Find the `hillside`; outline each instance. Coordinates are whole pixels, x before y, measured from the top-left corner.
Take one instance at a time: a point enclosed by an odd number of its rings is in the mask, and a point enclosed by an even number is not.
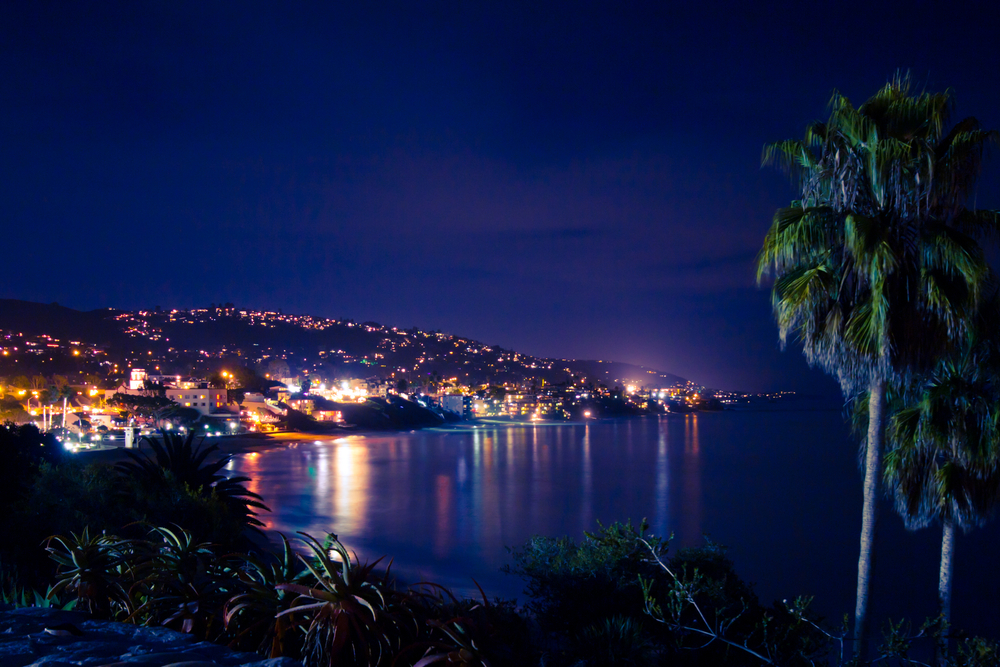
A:
[[[454,379],[463,384],[519,382],[558,383],[574,378],[608,386],[662,387],[685,382],[683,378],[662,371],[617,362],[539,358],[451,334],[389,327],[373,322],[364,323],[225,307],[179,311],[129,311],[113,310],[79,311],[59,305],[0,299],[0,326],[5,354],[0,361],[0,372],[7,374],[90,374],[113,380],[126,377],[128,367],[140,367],[166,374],[207,375],[227,367],[243,366],[277,378],[305,374],[329,381],[351,377],[404,379],[410,382],[440,382]]]
[[[10,299],[0,299],[0,331],[21,333],[35,337],[45,335],[63,340],[73,340],[84,341],[100,346],[121,345],[126,339],[121,329],[113,319],[117,312],[109,309],[90,311],[80,311],[62,306],[56,303],[46,304]]]

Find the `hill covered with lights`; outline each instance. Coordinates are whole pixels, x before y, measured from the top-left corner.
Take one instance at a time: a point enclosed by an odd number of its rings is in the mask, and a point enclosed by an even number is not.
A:
[[[582,382],[596,386],[666,387],[686,383],[683,378],[658,370],[619,362],[541,358],[445,332],[391,327],[374,322],[360,322],[237,308],[228,304],[203,309],[130,311],[111,309],[80,311],[58,305],[7,299],[0,302],[0,372],[7,376],[60,374],[113,382],[126,379],[130,368],[139,367],[166,373],[208,377],[224,368],[246,367],[273,378],[305,375],[321,379],[376,378],[413,383],[454,382],[465,385]]]

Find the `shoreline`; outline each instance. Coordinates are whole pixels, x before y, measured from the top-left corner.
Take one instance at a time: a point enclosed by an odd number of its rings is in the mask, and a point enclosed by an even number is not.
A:
[[[465,431],[503,427],[532,427],[577,426],[626,419],[673,416],[684,416],[692,414],[713,414],[759,410],[729,409],[720,411],[700,411],[689,413],[672,413],[637,415],[619,415],[579,420],[534,420],[497,416],[477,418],[470,421],[450,422],[444,424],[404,430],[382,430],[355,428],[309,433],[288,431],[268,433],[248,433],[210,438],[199,435],[201,446],[217,446],[219,456],[231,456],[281,447],[289,443],[330,441],[353,436],[376,437],[423,431]],[[121,446],[99,445],[93,449],[81,450],[66,458],[67,462],[79,459],[84,464],[94,463],[111,464],[129,460],[127,451],[150,453],[151,449],[145,446],[128,450]],[[840,409],[840,406],[819,408],[810,405],[810,409]],[[768,412],[785,410],[762,410]]]
[[[583,425],[587,422],[567,421],[541,421],[519,420],[490,417],[467,422],[458,422],[416,429],[393,431],[385,431],[366,429],[354,429],[311,433],[286,431],[270,433],[251,433],[211,438],[196,436],[196,445],[207,446],[217,446],[219,455],[230,456],[277,448],[290,443],[332,441],[345,437],[360,436],[371,437],[425,431],[465,431],[479,428]],[[151,453],[151,448],[143,446],[128,450],[122,446],[100,445],[92,449],[85,449],[68,456],[67,460],[72,461],[78,458],[84,463],[100,463],[111,464],[129,460],[128,451]]]

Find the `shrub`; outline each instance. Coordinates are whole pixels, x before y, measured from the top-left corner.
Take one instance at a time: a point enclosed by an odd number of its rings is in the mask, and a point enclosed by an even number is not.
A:
[[[762,606],[750,586],[737,575],[732,561],[726,556],[724,548],[709,541],[704,547],[681,550],[667,562],[664,546],[640,538],[650,559],[659,568],[656,576],[641,579],[646,614],[660,625],[657,637],[665,642],[672,665],[749,665],[771,664],[789,667],[810,666],[823,662],[830,652],[832,636],[821,629],[808,611],[809,599],[801,598],[790,608],[780,602],[769,608]]]
[[[642,600],[630,615],[603,615],[600,599],[587,603],[593,619],[574,634],[558,633],[542,655],[528,638],[537,638],[511,601],[462,600],[431,582],[398,591],[386,570],[375,574],[381,560],[363,565],[331,534],[322,542],[304,534],[308,556],[294,554],[286,539],[282,558],[233,557],[214,544],[199,542],[183,529],[154,528],[141,539],[125,539],[87,531],[68,537],[54,536],[47,547],[59,567],[47,598],[21,588],[20,598],[42,605],[61,605],[68,601],[99,615],[149,625],[164,625],[237,648],[252,646],[265,656],[295,658],[310,666],[359,665],[427,666],[434,665],[494,666],[540,664],[579,667],[613,665],[731,666],[844,664],[827,650],[829,635],[807,616],[807,601],[767,608],[759,604],[750,587],[737,577],[723,549],[716,545],[682,550],[667,561],[665,545],[628,524],[615,524],[588,535],[582,544],[556,540],[565,549],[549,552],[560,586],[547,586],[546,566],[529,547],[531,571],[554,608],[565,608],[564,595],[583,601],[563,580],[574,570],[584,587],[591,572],[602,572],[631,595],[633,584],[623,573],[628,567],[650,568],[636,577]],[[877,662],[888,667],[916,664],[907,656],[914,638],[933,639],[933,621],[913,635],[903,623],[891,625]],[[944,667],[983,667],[997,664],[997,644],[977,638],[959,642],[955,653],[940,660]]]
[[[526,619],[519,613],[514,601],[498,599],[490,602],[480,587],[481,599],[458,599],[443,587],[429,582],[425,582],[411,587],[405,600],[408,608],[418,622],[418,627],[425,628],[417,640],[408,645],[397,658],[404,665],[419,657],[418,664],[464,664],[469,665],[488,664],[498,667],[534,664],[538,655],[530,641],[530,629]]]
[[[89,529],[84,528],[80,535],[72,534],[68,537],[52,536],[47,541],[46,550],[58,566],[54,584],[49,590],[47,598],[51,599],[65,592],[75,596],[76,607],[102,619],[130,614],[129,593],[125,587],[126,575],[131,548],[131,543],[105,534],[91,535]]]
[[[223,608],[228,599],[242,591],[234,569],[236,563],[232,555],[220,553],[218,546],[207,542],[200,542],[185,530],[154,527],[150,533],[152,540],[139,543],[144,548],[137,552],[139,562],[133,565],[131,573],[136,579],[130,588],[133,604],[141,602],[129,616],[145,625],[164,626],[190,634],[202,639],[218,638],[223,630]]]
[[[656,576],[644,547],[637,540],[649,528],[644,521],[636,528],[631,522],[621,523],[616,522],[593,533],[585,533],[585,537],[579,544],[567,537],[556,538],[535,536],[520,548],[508,549],[514,563],[503,568],[506,573],[518,575],[526,580],[525,593],[530,599],[525,608],[534,615],[543,630],[570,636],[578,635],[596,622],[615,616],[642,618],[643,596],[639,575]]]
[[[215,444],[205,448],[202,443],[194,444],[196,433],[192,430],[186,437],[161,429],[161,440],[149,437],[141,439],[154,451],[154,457],[132,450],[125,450],[131,461],[117,464],[116,469],[142,486],[155,490],[169,487],[172,482],[177,482],[201,497],[212,497],[224,504],[232,516],[241,516],[244,524],[255,529],[263,525],[256,517],[255,509],[269,511],[259,495],[248,490],[243,484],[250,479],[242,476],[228,477],[220,472],[231,462],[232,456],[223,456],[212,462],[207,462],[208,457],[220,449]]]
[[[10,422],[0,425],[0,459],[4,463],[0,468],[0,507],[6,507],[22,496],[31,485],[37,474],[39,465],[44,462],[57,463],[62,459],[63,450],[54,437],[48,434],[42,434],[34,424],[17,425]]]
[[[658,654],[657,647],[650,639],[641,624],[634,619],[621,616],[616,616],[594,624],[577,637],[575,643],[575,653],[583,657],[574,664],[580,667],[610,667],[614,666],[633,667],[655,665]]]
[[[0,399],[0,419],[4,422],[15,422],[20,423],[28,420],[29,416],[20,401],[11,396],[6,396]]]
[[[196,489],[176,478],[169,472],[164,472],[155,484],[136,476],[124,475],[109,466],[97,465],[85,466],[75,462],[57,466],[43,466],[34,488],[26,500],[24,531],[41,535],[64,534],[81,531],[88,526],[92,532],[107,532],[128,537],[142,537],[147,530],[140,525],[179,525],[192,533],[200,541],[210,541],[229,546],[238,544],[247,522],[241,507],[221,497],[211,489]]]
[[[828,651],[827,637],[799,610],[798,614],[778,605],[771,609],[761,605],[751,587],[738,576],[723,547],[710,543],[697,549],[682,549],[668,560],[666,541],[645,534],[646,522],[636,527],[630,522],[601,526],[578,543],[566,538],[533,537],[525,546],[511,551],[515,564],[504,569],[526,579],[527,606],[543,631],[549,633],[550,662],[561,664],[610,664],[613,659],[625,664],[645,664],[665,658],[671,665],[743,665],[762,664],[761,656],[771,655],[779,665],[807,664]]]

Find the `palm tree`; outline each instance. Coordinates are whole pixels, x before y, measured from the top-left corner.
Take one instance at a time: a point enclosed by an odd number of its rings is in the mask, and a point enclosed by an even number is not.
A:
[[[912,530],[923,528],[938,520],[942,523],[942,542],[938,589],[941,615],[947,626],[951,619],[951,596],[956,526],[966,530],[983,524],[996,506],[1000,489],[1000,343],[995,321],[980,328],[980,335],[970,341],[960,353],[942,360],[927,380],[909,396],[910,401],[891,418],[888,431],[889,450],[886,455],[884,479],[908,528]],[[943,659],[948,645],[943,639],[939,656]],[[996,321],[996,310],[991,308],[990,314]]]
[[[53,387],[56,391],[54,395],[55,400],[57,401],[61,400],[63,405],[62,420],[61,428],[66,429],[66,413],[68,409],[68,401],[76,396],[77,391],[67,384],[57,388]]]
[[[244,519],[245,525],[256,530],[264,525],[258,518],[254,509],[270,511],[259,495],[247,489],[243,484],[251,479],[244,476],[229,477],[221,472],[232,460],[232,455],[225,455],[213,461],[207,460],[220,450],[217,444],[203,448],[204,436],[195,443],[196,433],[193,429],[185,436],[161,429],[159,438],[143,436],[139,444],[145,443],[154,452],[153,456],[132,450],[124,450],[130,461],[120,462],[115,466],[118,471],[136,478],[147,486],[153,487],[163,484],[168,476],[206,496],[215,495]]]
[[[979,174],[985,146],[997,133],[981,130],[976,119],[964,119],[945,134],[951,103],[949,94],[911,94],[909,77],[897,77],[857,109],[841,94],[832,95],[830,120],[810,125],[803,140],[789,140],[764,147],[764,163],[778,162],[798,178],[801,198],[776,212],[758,258],[758,280],[773,275],[772,301],[782,344],[791,336],[800,340],[807,360],[837,376],[846,397],[868,391],[870,416],[864,444],[865,480],[855,619],[858,655],[867,653],[867,606],[878,487],[881,475],[886,388],[932,366],[937,357],[960,342],[977,307],[988,266],[975,238],[1000,227],[998,212],[969,210],[965,204]]]

